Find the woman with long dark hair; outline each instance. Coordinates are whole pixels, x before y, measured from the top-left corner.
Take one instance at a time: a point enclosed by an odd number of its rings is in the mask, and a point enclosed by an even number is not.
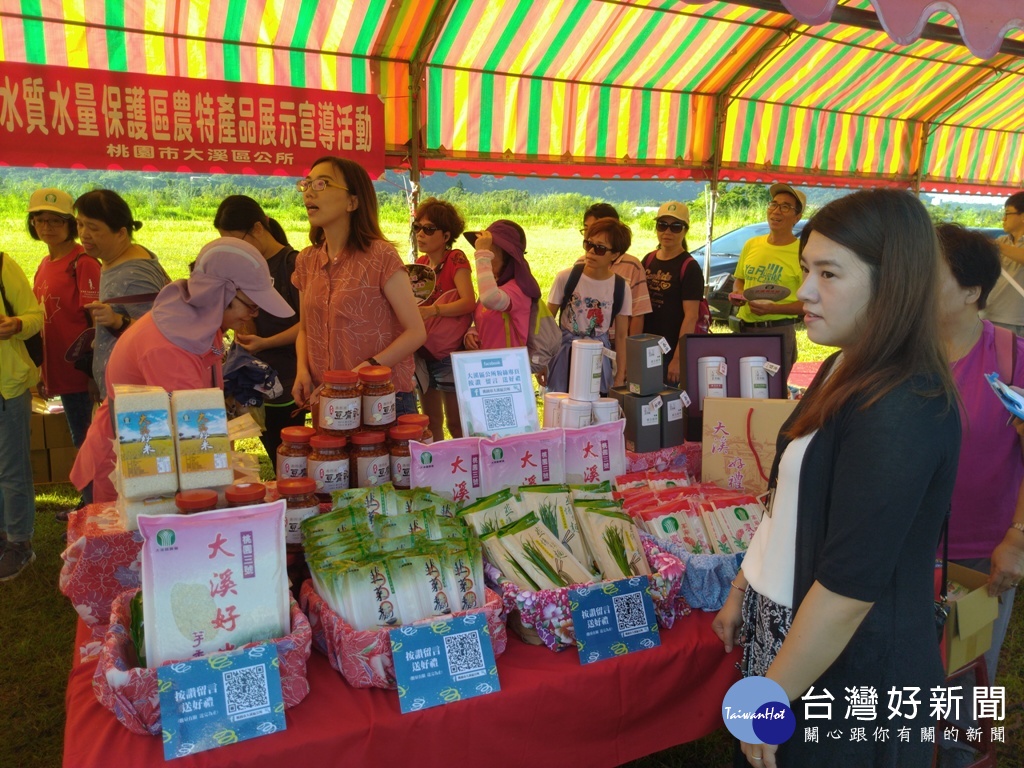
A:
[[[222,237],[236,237],[252,244],[266,260],[276,290],[295,312],[293,317],[277,317],[269,313],[258,313],[246,329],[235,335],[235,342],[277,372],[284,394],[264,403],[265,427],[261,440],[273,464],[280,441],[280,430],[289,426],[302,426],[306,417],[302,412],[294,415],[295,403],[291,393],[296,374],[296,359],[295,342],[299,329],[299,291],[292,283],[298,251],[292,248],[282,227],[275,219],[268,217],[256,200],[244,195],[231,195],[224,199],[215,214],[214,225]]]
[[[938,332],[937,308],[940,255],[934,229],[922,204],[907,193],[883,189],[858,192],[827,204],[811,219],[801,236],[800,264],[805,278],[796,296],[803,302],[808,336],[813,342],[840,348],[825,363],[780,435],[770,480],[771,502],[713,628],[730,651],[743,627],[744,675],[763,675],[778,683],[791,701],[797,724],[793,737],[781,745],[743,743],[740,748],[751,766],[777,766],[930,766],[934,744],[921,738],[921,728],[935,723],[927,704],[928,690],[944,682],[933,610],[935,553],[953,489],[960,442],[960,423],[954,387]],[[878,714],[873,722],[844,722],[873,728],[909,727],[912,739],[806,739],[804,695],[834,700],[833,715],[846,711],[849,691],[876,691]],[[899,723],[888,718],[889,689],[920,692],[918,707],[901,700]]]

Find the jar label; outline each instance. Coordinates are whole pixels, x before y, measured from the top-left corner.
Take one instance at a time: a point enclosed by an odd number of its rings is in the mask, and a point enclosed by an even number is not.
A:
[[[307,456],[285,456],[278,454],[277,468],[276,469],[277,480],[290,478],[307,477]]]
[[[338,460],[320,461],[310,460],[308,464],[309,477],[315,480],[318,492],[327,493],[338,490],[346,490],[350,488],[349,467],[349,459],[340,459]]]
[[[320,425],[322,429],[337,430],[357,430],[361,424],[361,397],[352,398],[320,398]]]
[[[411,456],[396,456],[392,455],[390,465],[391,479],[395,486],[399,486],[406,488],[410,486],[411,482]]]
[[[302,536],[301,525],[302,521],[318,514],[319,510],[319,506],[310,506],[308,507],[287,508],[285,514],[286,538],[286,544],[297,545],[302,545]]]
[[[380,426],[392,423],[396,420],[396,402],[395,393],[391,392],[380,397],[362,396],[362,416],[364,426]]]
[[[390,456],[385,454],[380,456],[362,457],[357,458],[356,463],[357,478],[359,487],[368,487],[383,484],[390,480]]]

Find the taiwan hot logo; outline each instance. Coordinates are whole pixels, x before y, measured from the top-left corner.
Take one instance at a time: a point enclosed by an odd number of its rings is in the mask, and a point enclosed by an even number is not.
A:
[[[750,744],[765,744],[778,745],[792,738],[796,725],[795,715],[789,705],[789,698],[779,684],[765,677],[753,676],[742,679],[730,687],[723,701],[722,714],[726,726],[731,734],[741,741]]]

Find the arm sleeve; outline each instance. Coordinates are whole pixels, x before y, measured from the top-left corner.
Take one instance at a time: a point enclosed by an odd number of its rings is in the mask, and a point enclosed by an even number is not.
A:
[[[628,317],[632,316],[633,310],[633,304],[632,295],[628,283],[626,283],[625,287],[622,307],[619,314]]]
[[[832,466],[834,475],[827,521],[827,533],[814,577],[829,590],[844,596],[873,603],[889,584],[909,533],[920,515],[943,515],[946,510],[922,508],[932,486],[941,476],[955,477],[959,446],[959,418],[955,406],[942,413],[945,405],[941,398],[918,396],[906,384],[867,409],[850,410],[840,425],[839,446]]]
[[[749,240],[744,245],[739,256],[733,275],[737,279],[745,279],[745,262],[749,252],[751,240]]]
[[[291,277],[292,285],[299,291],[305,291],[307,283],[307,275],[308,265],[312,257],[313,247],[311,246],[302,250],[296,258],[295,267]]]
[[[490,251],[483,251],[477,250],[474,256],[476,262],[477,278],[481,304],[488,309],[496,311],[507,311],[511,305],[511,300],[508,294],[497,286],[491,265],[494,254]]]
[[[3,273],[2,277],[5,293],[15,316],[22,320],[22,331],[13,337],[23,341],[30,338],[41,331],[44,321],[44,311],[37,299],[27,278],[19,265],[8,254],[3,256]]]
[[[97,260],[84,254],[78,258],[76,268],[77,282],[79,294],[79,309],[92,302],[98,301],[101,266]]]
[[[683,301],[698,301],[704,298],[704,289],[703,274],[699,264],[695,260],[691,260],[681,278],[681,293]]]

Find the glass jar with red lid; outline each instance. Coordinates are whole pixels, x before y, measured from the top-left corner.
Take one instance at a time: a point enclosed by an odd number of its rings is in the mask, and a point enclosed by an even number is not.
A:
[[[358,371],[363,390],[362,399],[362,417],[363,431],[386,431],[396,421],[396,399],[391,368],[384,366],[366,366]]]
[[[180,514],[192,514],[209,511],[216,509],[218,502],[218,492],[208,489],[197,489],[178,492],[175,497],[175,504]]]
[[[362,431],[351,435],[350,462],[350,481],[352,487],[369,487],[387,483],[390,479],[390,456],[385,441],[385,436],[384,432]]]
[[[418,440],[422,435],[422,428],[416,425],[400,425],[391,428],[388,433],[390,441],[390,465],[391,481],[396,489],[408,489],[411,484],[410,476],[411,472],[411,456],[409,444],[411,440]]]
[[[319,502],[315,494],[316,488],[315,482],[312,478],[303,477],[299,478],[290,478],[278,481],[277,489],[287,506],[285,514],[286,540],[286,548],[288,552],[302,552],[302,532],[301,525],[302,521],[319,513]]]
[[[397,419],[397,425],[414,425],[422,428],[422,435],[417,441],[427,444],[433,443],[433,436],[429,426],[430,420],[428,416],[424,414],[414,413],[401,415]]]
[[[282,442],[277,451],[276,476],[279,481],[287,478],[307,477],[307,469],[308,457],[311,451],[310,440],[316,433],[313,428],[302,426],[292,426],[281,429],[281,436]]]
[[[229,486],[225,491],[225,497],[229,508],[253,505],[261,503],[265,500],[266,494],[266,489],[264,485],[260,483],[239,483]]]
[[[361,429],[362,421],[362,403],[363,387],[358,373],[346,370],[325,371],[323,377],[324,383],[319,400],[319,414],[317,426],[320,433],[335,436],[347,436]]]
[[[344,490],[350,488],[350,467],[349,452],[346,438],[327,434],[314,436],[310,442],[312,450],[308,460],[308,476],[316,482],[317,493],[321,498],[330,496],[333,491]]]

